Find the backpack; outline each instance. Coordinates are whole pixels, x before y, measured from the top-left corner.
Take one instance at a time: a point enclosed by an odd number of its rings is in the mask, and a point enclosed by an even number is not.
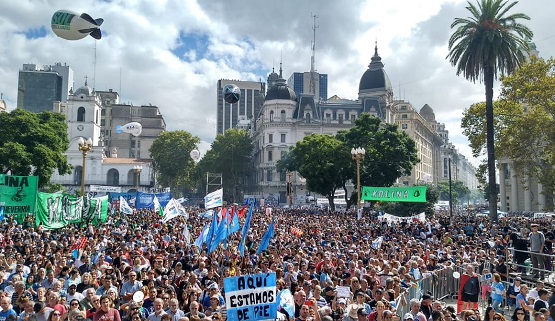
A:
[[[479,283],[477,278],[475,277],[471,277],[465,284],[463,288],[463,292],[466,294],[471,295],[475,295],[479,294]]]

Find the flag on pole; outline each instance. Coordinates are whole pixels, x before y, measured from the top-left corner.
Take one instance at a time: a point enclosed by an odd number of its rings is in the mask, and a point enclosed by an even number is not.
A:
[[[227,239],[229,230],[229,221],[226,217],[222,217],[222,219],[219,224],[217,230],[214,234],[214,237],[208,249],[208,254],[209,254],[215,251],[219,245],[220,244],[222,243]]]
[[[119,205],[120,211],[127,215],[129,215],[133,213],[133,210],[129,205],[125,199],[121,195],[119,198]]]
[[[213,219],[205,239],[204,242],[207,246],[207,247],[209,250],[211,245],[218,228],[218,214],[214,212]]]
[[[223,189],[219,189],[215,191],[206,195],[204,199],[205,203],[205,208],[208,209],[223,206]]]
[[[153,204],[153,209],[155,212],[159,212],[159,215],[162,217],[164,217],[164,212],[158,199],[156,195],[154,195]]]
[[[240,253],[241,257],[244,257],[245,246],[247,233],[250,228],[250,226],[254,204],[255,203],[251,203],[247,216],[247,217],[243,226],[241,236],[241,240],[238,246],[238,249]]]
[[[260,255],[262,252],[267,250],[271,239],[274,235],[275,223],[275,218],[273,218],[272,221],[269,226],[268,229],[263,236],[257,250],[257,255]]]
[[[187,224],[184,224],[184,227],[182,235],[187,246],[188,248],[191,242],[191,238],[189,230]]]
[[[168,202],[168,203],[165,208],[163,212],[164,212],[164,217],[163,215],[162,223],[165,223],[172,219],[181,215],[186,214],[187,213],[179,211],[178,206],[173,198]]]
[[[209,228],[209,224],[206,224],[201,232],[193,244],[194,245],[198,248],[201,249],[203,244],[204,243],[208,233]]]
[[[233,217],[229,226],[229,230],[228,235],[230,235],[240,230],[239,220],[238,215],[236,212],[233,216]]]

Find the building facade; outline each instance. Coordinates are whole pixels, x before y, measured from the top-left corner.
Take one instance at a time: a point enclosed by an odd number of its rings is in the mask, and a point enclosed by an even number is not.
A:
[[[350,129],[358,117],[365,112],[379,118],[386,123],[395,123],[415,141],[420,162],[415,166],[410,176],[399,178],[398,185],[410,186],[424,183],[436,183],[442,180],[444,154],[441,149],[448,141],[448,133],[445,129],[445,125],[437,122],[432,109],[426,105],[418,112],[408,101],[394,100],[392,86],[376,47],[368,68],[363,74],[359,83],[359,94],[357,100],[343,99],[337,96],[333,96],[326,100],[321,100],[313,94],[297,93],[283,79],[281,66],[279,75],[272,72],[268,78],[269,88],[260,112],[253,123],[251,131],[255,147],[254,156],[256,173],[254,178],[266,203],[286,204],[287,182],[292,182],[295,204],[304,204],[308,194],[305,180],[296,173],[279,172],[276,168],[277,162],[288,152],[289,148],[305,137],[313,133],[335,135],[338,131]],[[456,162],[455,166],[460,176],[470,177],[469,173],[473,173],[472,166],[468,163],[460,164]]]
[[[41,69],[37,69],[36,64],[24,64],[22,69],[19,72],[18,84],[17,107],[31,111],[36,113],[44,111],[51,111],[54,102],[66,102],[73,86],[73,71],[69,66],[56,63],[55,65],[45,66]]]
[[[217,85],[217,135],[224,134],[226,130],[237,127],[239,121],[246,119],[250,120],[259,113],[261,107],[264,100],[264,96],[266,89],[266,85],[262,82],[219,79]],[[222,89],[229,84],[233,84],[240,88],[241,94],[240,99],[237,103],[231,104],[226,102],[222,93]]]
[[[3,112],[7,112],[7,105],[4,99],[3,98],[3,93],[0,93],[0,113]]]
[[[121,187],[123,191],[136,190],[138,185],[140,191],[153,186],[153,173],[152,160],[148,158],[118,158],[117,153],[113,153],[108,158],[104,144],[102,124],[102,97],[86,85],[69,95],[67,103],[57,103],[53,110],[62,114],[66,117],[70,147],[66,153],[69,163],[73,168],[72,173],[67,175],[59,175],[56,171],[51,179],[52,183],[62,184],[70,191],[79,190],[82,180],[82,174],[85,169],[85,190],[89,190],[90,185],[113,186]],[[78,143],[80,138],[86,139],[91,137],[92,143],[92,148],[85,159],[79,148]]]

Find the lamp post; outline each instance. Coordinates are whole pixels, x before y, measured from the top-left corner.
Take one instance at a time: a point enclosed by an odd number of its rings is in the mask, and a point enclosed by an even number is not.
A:
[[[352,148],[351,153],[352,155],[352,159],[356,161],[357,165],[357,210],[360,210],[361,206],[361,202],[360,177],[360,162],[365,159],[364,158],[365,154],[365,149],[360,147],[356,148]]]
[[[453,218],[453,207],[452,188],[452,183],[451,164],[451,152],[450,150],[448,161],[448,169],[449,189],[449,207],[450,219],[452,222]]]
[[[92,145],[92,140],[90,137],[86,140],[82,137],[80,137],[78,141],[78,148],[82,153],[82,163],[81,184],[81,194],[82,198],[84,196],[85,184],[85,173],[86,161],[87,153],[91,151],[92,151],[93,146]]]
[[[138,193],[138,189],[140,184],[140,174],[142,170],[142,166],[136,165],[134,167],[133,165],[133,170],[136,176],[136,190]]]

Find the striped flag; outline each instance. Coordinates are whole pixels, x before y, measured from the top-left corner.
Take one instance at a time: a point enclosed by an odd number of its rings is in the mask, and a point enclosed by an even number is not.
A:
[[[72,245],[71,249],[72,251],[82,249],[86,247],[88,239],[86,237],[82,237],[82,238],[77,239],[73,245]]]

